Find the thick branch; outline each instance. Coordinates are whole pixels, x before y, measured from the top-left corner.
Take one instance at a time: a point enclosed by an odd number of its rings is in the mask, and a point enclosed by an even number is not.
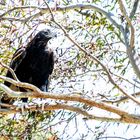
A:
[[[40,89],[35,86],[31,84],[18,81],[16,81],[10,78],[0,75],[0,79],[1,79],[10,83],[16,86],[22,87],[25,88],[38,92],[40,92]]]
[[[127,22],[130,27],[131,31],[130,43],[130,47],[133,48],[134,48],[134,31],[135,33],[134,29],[133,24],[132,26],[131,20],[127,14],[127,13],[123,4],[122,0],[118,0],[118,1],[120,8],[121,11],[123,15],[126,19]]]
[[[123,34],[125,39],[126,48],[127,50],[127,54],[129,58],[131,64],[136,74],[139,78],[140,80],[140,71],[135,61],[134,56],[134,45],[135,33],[134,28],[132,24],[131,20],[134,15],[136,11],[138,6],[139,0],[135,0],[132,10],[130,14],[130,16],[128,16],[124,6],[122,0],[120,0],[118,1],[120,8],[120,9],[122,13],[122,14],[126,19],[127,23],[126,25],[125,34]],[[128,42],[127,38],[128,39],[127,35],[129,32],[129,30],[128,25],[130,28],[131,32],[130,39],[130,43],[128,43]]]
[[[140,119],[139,116],[134,115],[130,114],[126,113],[128,112],[123,111],[116,107],[102,103],[101,101],[99,104],[99,102],[88,99],[83,98],[78,96],[69,96],[69,94],[67,95],[59,95],[51,93],[41,92],[43,91],[37,92],[17,92],[12,90],[6,86],[4,84],[0,83],[0,88],[6,93],[10,96],[12,97],[21,98],[25,97],[26,99],[26,97],[37,98],[46,98],[50,99],[59,100],[71,101],[83,103],[87,105],[92,107],[96,107],[102,109],[116,114],[119,115],[124,122],[139,123],[140,123]]]
[[[131,20],[133,18],[137,10],[139,2],[139,0],[135,0],[133,6],[132,10],[129,17]]]
[[[138,78],[140,79],[140,71],[138,65],[137,66],[135,59],[134,58],[135,52],[134,54],[134,49],[130,47],[128,47],[126,48],[127,54],[133,69]]]
[[[111,21],[113,25],[114,25],[121,30],[122,30],[122,26],[115,21],[112,17],[114,16],[114,14],[110,12],[108,12],[104,9],[94,4],[76,4],[76,5],[62,6],[58,6],[57,9],[60,10],[64,10],[79,9],[91,9],[99,12],[105,15],[108,19],[109,20]]]
[[[97,116],[90,114],[86,111],[80,108],[67,105],[57,104],[55,105],[48,105],[44,106],[44,107],[43,111],[47,111],[58,110],[62,109],[67,110],[74,112],[75,112],[84,116],[85,117],[87,118],[85,119],[92,119],[100,121],[107,121],[116,122],[127,123],[129,122],[124,122],[126,121],[122,118],[117,118],[107,117]],[[13,109],[18,107],[15,106],[14,108],[9,110],[10,109],[0,109],[0,114],[8,114],[15,113],[19,112],[22,113],[21,109]],[[33,106],[29,106],[26,110],[26,107],[24,111],[34,111],[38,110],[42,111],[42,107]]]
[[[140,71],[138,67],[134,58],[135,53],[134,55],[134,49],[128,46],[130,45],[128,43],[127,50],[127,54],[129,58],[131,64],[135,72],[139,79],[140,79]],[[139,2],[139,0],[135,0],[133,6],[132,10],[129,17],[131,20],[136,12]],[[129,31],[128,30],[128,24],[126,27],[126,33],[127,35]]]

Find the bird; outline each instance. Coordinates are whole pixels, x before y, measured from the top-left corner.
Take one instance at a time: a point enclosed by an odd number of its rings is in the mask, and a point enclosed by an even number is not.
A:
[[[39,31],[32,40],[28,43],[26,47],[21,47],[17,49],[13,55],[12,60],[11,58],[10,66],[14,71],[19,81],[29,83],[34,85],[40,89],[42,91],[47,92],[48,90],[49,81],[49,77],[52,73],[54,68],[54,53],[52,49],[48,47],[48,41],[53,38],[56,37],[56,33],[53,32],[49,29],[46,29]],[[14,99],[10,97],[9,98],[7,94],[3,94],[2,98],[1,99],[1,103],[8,104],[12,104],[14,101]],[[5,81],[4,84],[13,90],[20,91],[28,91],[25,89],[16,87],[10,83]],[[14,79],[10,71],[7,71],[6,77],[8,77]],[[23,98],[21,99],[23,103],[27,103],[28,99],[29,98]],[[7,108],[3,106],[4,107],[1,106],[1,108]]]

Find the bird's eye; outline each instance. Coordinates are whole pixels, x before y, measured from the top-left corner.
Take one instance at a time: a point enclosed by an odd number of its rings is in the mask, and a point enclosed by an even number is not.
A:
[[[50,30],[46,30],[45,33],[48,34],[50,33]]]
[[[47,30],[46,32],[45,30],[45,34],[48,34]]]

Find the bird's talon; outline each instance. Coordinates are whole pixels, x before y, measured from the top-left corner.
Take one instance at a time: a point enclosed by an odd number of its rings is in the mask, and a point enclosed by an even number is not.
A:
[[[42,103],[42,111],[44,111],[45,103]]]
[[[29,105],[28,107],[27,103],[22,103],[18,105],[17,109],[21,109],[22,116],[23,115],[25,115],[25,109],[29,108]]]

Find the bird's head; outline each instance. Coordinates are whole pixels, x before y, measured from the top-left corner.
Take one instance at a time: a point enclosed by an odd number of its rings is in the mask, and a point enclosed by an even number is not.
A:
[[[53,32],[49,29],[45,29],[40,31],[39,31],[36,36],[36,38],[37,38],[43,41],[48,41],[52,38],[53,38],[57,36],[56,33]]]

